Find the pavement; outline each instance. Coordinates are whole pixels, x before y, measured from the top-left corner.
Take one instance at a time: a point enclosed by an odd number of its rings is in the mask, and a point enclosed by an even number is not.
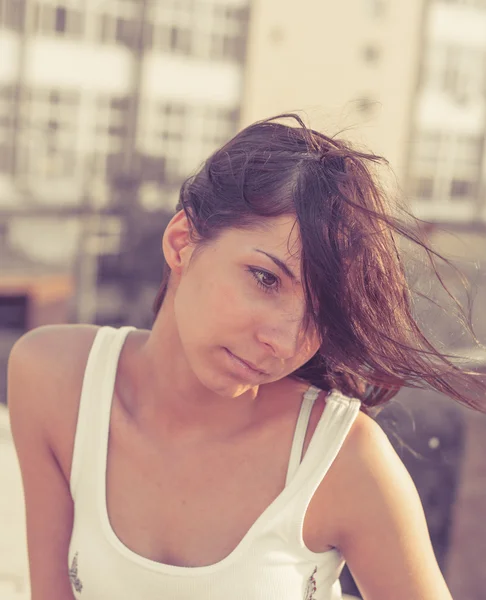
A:
[[[24,512],[24,505],[20,472],[9,427],[8,411],[4,404],[0,404],[0,600],[29,600],[30,596]]]

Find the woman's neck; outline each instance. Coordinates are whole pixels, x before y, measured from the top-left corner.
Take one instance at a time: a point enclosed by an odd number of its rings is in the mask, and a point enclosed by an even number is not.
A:
[[[247,427],[255,418],[259,409],[261,393],[258,387],[254,387],[235,398],[224,397],[204,387],[194,374],[185,356],[175,323],[166,299],[151,331],[142,331],[130,335],[120,361],[120,381],[118,392],[131,415],[134,419],[158,430],[170,428],[174,433],[178,432],[194,435],[226,435],[231,431]]]

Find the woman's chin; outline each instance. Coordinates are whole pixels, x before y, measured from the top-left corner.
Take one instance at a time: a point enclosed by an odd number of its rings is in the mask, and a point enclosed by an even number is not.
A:
[[[245,382],[241,382],[231,377],[226,377],[218,376],[220,377],[208,378],[201,378],[200,381],[206,389],[221,398],[228,399],[238,398],[256,386]]]

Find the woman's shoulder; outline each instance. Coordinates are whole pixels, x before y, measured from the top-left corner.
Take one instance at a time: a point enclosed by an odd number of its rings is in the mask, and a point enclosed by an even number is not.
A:
[[[23,379],[27,378],[43,389],[48,388],[59,389],[59,386],[63,387],[77,377],[84,371],[84,365],[99,327],[94,325],[47,325],[30,330],[18,339],[11,350],[9,358],[9,366],[21,371]]]
[[[336,509],[335,519],[339,527],[340,534],[345,540],[360,535],[361,527],[373,528],[377,531],[388,526],[407,511],[407,506],[416,505],[417,493],[412,479],[382,428],[369,415],[359,412],[337,457],[328,474]]]
[[[80,395],[88,355],[99,327],[92,325],[48,325],[31,330],[19,338],[11,350],[8,365],[8,402],[12,420],[28,421],[29,429],[41,432],[67,475],[69,468],[68,448],[72,445],[76,426]]]
[[[349,483],[352,482],[355,489],[360,486],[364,489],[373,485],[384,479],[390,483],[391,478],[396,479],[400,476],[409,476],[402,462],[381,426],[370,416],[360,411],[352,425],[333,466],[341,478]]]
[[[18,351],[19,347],[23,351],[41,348],[46,350],[53,349],[57,349],[56,346],[69,344],[73,347],[77,346],[84,339],[93,339],[100,327],[96,325],[84,324],[56,324],[52,325],[44,325],[30,330],[23,334],[14,344],[13,351]]]
[[[450,598],[435,559],[420,498],[412,479],[384,432],[370,417],[360,414],[336,462],[336,468],[332,481],[334,489],[332,512],[334,545],[339,548],[359,584],[363,594],[391,598]]]

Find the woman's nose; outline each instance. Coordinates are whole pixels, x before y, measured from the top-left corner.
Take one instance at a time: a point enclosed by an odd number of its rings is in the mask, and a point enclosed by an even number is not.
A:
[[[265,323],[258,331],[257,336],[258,341],[266,346],[277,359],[284,360],[290,360],[297,352],[302,329],[302,324],[301,319],[297,320],[291,320],[281,321],[280,323],[270,322]]]

